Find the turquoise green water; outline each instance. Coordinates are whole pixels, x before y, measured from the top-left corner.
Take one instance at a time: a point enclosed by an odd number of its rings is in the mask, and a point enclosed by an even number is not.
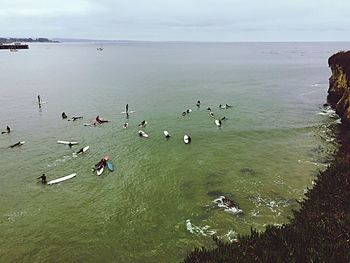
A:
[[[12,53],[5,51],[0,53],[0,107],[1,127],[11,126],[13,133],[0,136],[0,201],[0,262],[178,262],[196,246],[214,246],[211,236],[214,232],[226,241],[234,239],[237,233],[248,233],[251,227],[263,230],[267,224],[287,223],[292,209],[299,209],[296,200],[302,200],[306,187],[311,187],[317,172],[325,168],[337,146],[332,140],[337,120],[321,108],[326,98],[328,78],[327,58],[337,50],[344,49],[345,43],[265,43],[207,44],[135,43],[127,44],[105,45],[103,52],[98,52],[94,44],[31,45],[29,50]],[[105,154],[109,155],[116,169],[112,174],[107,171],[99,178],[90,169]],[[221,194],[237,202],[244,213],[234,215],[213,203]],[[78,173],[75,178],[54,186],[43,186],[35,178],[46,172],[49,180],[73,173]],[[95,128],[82,126],[97,116],[113,121]],[[216,127],[206,109],[210,105],[216,117],[227,117],[221,128]],[[126,121],[123,112],[126,102],[135,112],[128,120],[129,128],[125,130],[120,127]],[[148,139],[139,138],[137,124],[146,119]],[[61,120],[61,114],[64,110],[68,116],[82,115],[85,119],[72,122]],[[91,148],[86,154],[73,158],[71,153],[88,144]],[[79,141],[80,145],[72,148],[57,144],[57,140]],[[6,149],[11,144],[23,139],[27,143],[20,148]],[[36,103],[37,93],[47,102],[40,110]],[[190,134],[193,142],[186,146],[182,140],[184,134]],[[219,103],[233,105],[232,109],[222,110],[218,108]],[[163,130],[167,130],[173,135],[169,141],[164,140]],[[189,108],[193,110],[190,115],[182,117],[181,112]],[[191,220],[192,234],[188,227],[185,220]],[[198,110],[195,104],[198,99],[203,103]]]

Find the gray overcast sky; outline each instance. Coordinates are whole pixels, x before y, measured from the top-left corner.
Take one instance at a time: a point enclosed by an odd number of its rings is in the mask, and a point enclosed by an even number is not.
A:
[[[350,41],[350,0],[344,0],[180,0],[10,0],[0,0],[0,36],[7,37],[48,37],[79,38],[121,40],[146,40],[210,41]]]

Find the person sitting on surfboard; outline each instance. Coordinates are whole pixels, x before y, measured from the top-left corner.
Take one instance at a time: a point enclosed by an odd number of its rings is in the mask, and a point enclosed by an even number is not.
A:
[[[206,109],[209,111],[211,111],[211,108],[209,107]]]
[[[64,111],[62,114],[62,119],[66,119],[67,117],[67,116]]]
[[[124,123],[123,126],[124,129],[128,128],[128,123]]]
[[[11,131],[11,130],[9,126],[7,126],[6,129],[6,131],[2,131],[1,133],[3,134],[12,132]]]
[[[41,179],[41,181],[43,184],[47,184],[47,179],[46,181],[47,177],[44,175],[46,174],[41,174],[43,175],[39,177],[36,179]]]
[[[106,165],[108,159],[105,157],[103,157],[95,166],[97,170],[99,170]]]
[[[199,109],[200,106],[200,102],[201,103],[199,99],[196,104],[196,105]]]
[[[145,127],[147,123],[144,119],[139,125],[139,127]]]
[[[107,122],[110,122],[108,120],[104,120],[99,118],[99,116],[96,117],[96,122],[100,124]]]

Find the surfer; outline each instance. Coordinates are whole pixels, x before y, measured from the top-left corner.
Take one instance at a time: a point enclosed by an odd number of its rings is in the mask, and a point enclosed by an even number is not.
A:
[[[226,120],[228,119],[224,116],[225,117],[223,117],[220,119],[221,121]]]
[[[210,117],[214,117],[214,113],[211,111],[210,110],[209,115]]]
[[[183,113],[182,111],[182,116],[185,116],[186,114],[185,110]]]
[[[95,166],[96,169],[99,170],[106,165],[107,161],[107,160],[104,156]]]
[[[10,146],[9,147],[9,148],[13,148],[17,146],[20,146],[21,144],[20,140],[19,142],[16,143]]]
[[[139,127],[145,127],[147,123],[144,119],[139,125]]]
[[[226,104],[225,107],[228,108],[233,107],[233,106]]]
[[[123,126],[124,129],[128,128],[128,123],[124,123]]]
[[[144,136],[143,135],[143,132],[141,131],[138,132],[140,137]]]
[[[83,153],[84,147],[82,148],[77,152],[76,153],[76,154]]]
[[[66,112],[62,112],[62,119],[66,119],[67,117],[68,116],[64,113]]]
[[[129,108],[128,104],[126,104],[126,113],[128,113],[128,108]]]
[[[6,129],[6,131],[2,131],[1,133],[3,134],[12,132],[11,131],[11,130],[9,126],[7,126]]]
[[[110,122],[108,120],[100,119],[98,115],[96,118],[96,122],[99,124],[105,123],[106,122]]]
[[[209,107],[206,109],[209,111],[211,111],[211,108]]]
[[[200,106],[200,102],[201,103],[199,99],[196,104],[196,105],[199,109]]]
[[[189,113],[193,110],[190,109],[187,109],[186,112]]]
[[[74,143],[73,145],[70,141],[68,145],[70,148],[74,145]]]
[[[188,139],[188,143],[191,143],[191,137],[190,136],[186,136],[188,137],[187,141]]]
[[[36,179],[41,179],[41,181],[43,184],[47,184],[47,179],[46,181],[47,178],[45,174],[41,174],[43,175],[39,177]]]
[[[84,117],[80,116],[75,116],[68,120],[69,121],[76,121],[77,119],[81,119]]]
[[[41,99],[40,95],[37,96],[38,100],[38,104],[40,105],[41,103]]]

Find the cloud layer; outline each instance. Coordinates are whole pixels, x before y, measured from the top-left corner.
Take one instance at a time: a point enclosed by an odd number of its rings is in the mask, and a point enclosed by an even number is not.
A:
[[[186,0],[101,0],[97,1],[87,0],[52,0],[48,1],[40,0],[16,0],[10,1],[0,0],[0,36],[9,37],[59,37],[103,39],[159,40],[200,41],[316,41],[320,40],[329,41],[348,41],[350,37],[348,30],[350,23],[350,16],[346,15],[350,7],[350,2],[343,0],[332,1],[328,0],[297,0],[291,1],[259,0]]]

